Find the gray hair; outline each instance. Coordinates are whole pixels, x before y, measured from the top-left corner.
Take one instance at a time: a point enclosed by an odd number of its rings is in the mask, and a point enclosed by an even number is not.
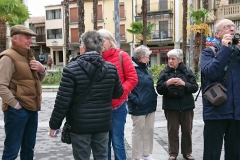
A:
[[[103,47],[103,39],[100,34],[96,31],[90,31],[83,33],[81,36],[81,44],[79,44],[85,46],[86,50],[86,52],[95,51],[99,53],[100,54],[102,53]]]
[[[117,42],[116,41],[108,30],[104,29],[101,29],[96,32],[100,33],[101,36],[105,39],[109,40],[112,46],[112,48],[119,48],[117,46]]]
[[[140,46],[134,49],[133,56],[134,59],[138,60],[143,57],[149,56],[152,52],[149,48],[143,45],[140,45]]]
[[[167,54],[168,57],[172,56],[176,56],[178,60],[181,60],[182,62],[183,58],[183,53],[181,49],[174,49],[170,50]]]
[[[232,21],[228,19],[222,19],[220,20],[219,20],[215,23],[214,28],[214,32],[218,32],[220,30],[219,27],[219,23],[220,25],[222,21]]]

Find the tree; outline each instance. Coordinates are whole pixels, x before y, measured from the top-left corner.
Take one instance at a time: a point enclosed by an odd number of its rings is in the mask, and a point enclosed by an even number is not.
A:
[[[97,12],[98,0],[93,0],[93,22],[94,26],[93,29],[96,30],[97,30]]]
[[[65,23],[65,52],[67,56],[68,57],[69,57],[68,53],[69,45],[69,0],[65,0],[64,1],[63,0],[64,8],[65,13],[64,11]],[[67,61],[68,63],[68,60]]]
[[[199,68],[199,61],[200,53],[202,50],[202,34],[204,34],[206,36],[211,34],[211,31],[207,24],[205,23],[208,15],[208,10],[204,9],[200,9],[196,10],[196,11],[191,8],[190,9],[190,17],[193,18],[194,25],[191,25],[190,27],[190,31],[194,31],[194,53],[193,51],[194,55],[193,57],[194,61],[194,70],[195,74],[198,74]]]
[[[188,0],[183,0],[183,4],[182,2],[183,8],[183,22],[182,33],[183,39],[182,48],[184,56],[183,59],[183,61],[186,65],[186,59],[187,43],[187,22],[188,6]]]
[[[142,0],[142,7],[141,5],[142,11],[143,25],[142,30],[143,44],[144,45],[148,44],[147,43],[147,39],[146,41],[147,35],[147,0]]]
[[[202,45],[201,46],[203,51],[206,47],[206,38],[205,34],[202,34]],[[208,0],[203,0],[203,8],[207,10],[209,9],[208,4]]]
[[[136,35],[136,39],[135,40],[137,44],[139,40],[141,45],[142,43],[143,45],[143,38],[142,34],[143,28],[143,23],[141,22],[132,22],[130,28],[131,26],[131,29],[127,29],[128,32],[132,34],[135,34]],[[147,31],[145,32],[146,34],[146,41],[149,41],[151,38],[152,29],[154,28],[156,24],[154,23],[151,23],[147,24]]]
[[[23,24],[29,17],[29,13],[27,7],[19,0],[0,0],[0,39],[0,52],[1,52],[6,49],[6,39],[7,35],[6,30],[7,32],[7,28],[6,24],[8,23],[9,26],[12,26],[18,24]]]
[[[84,17],[84,0],[77,0],[78,12],[78,27],[79,41],[80,43],[80,38],[82,34],[83,33],[85,32],[85,28]]]

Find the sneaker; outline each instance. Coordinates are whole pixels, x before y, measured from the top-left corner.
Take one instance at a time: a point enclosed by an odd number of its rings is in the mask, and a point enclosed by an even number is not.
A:
[[[150,155],[147,157],[143,157],[142,156],[143,160],[156,160],[151,156]]]

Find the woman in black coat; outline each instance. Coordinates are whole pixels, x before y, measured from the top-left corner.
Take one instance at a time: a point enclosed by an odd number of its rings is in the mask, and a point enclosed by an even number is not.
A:
[[[192,94],[198,91],[198,85],[195,77],[193,74],[182,62],[183,56],[182,50],[178,49],[173,49],[167,53],[168,59],[168,64],[164,70],[160,74],[157,84],[157,92],[161,95],[163,95],[162,107],[164,111],[167,121],[169,149],[169,156],[170,154],[169,160],[175,160],[178,155],[179,149],[179,138],[178,134],[179,130],[179,126],[181,125],[181,131],[182,135],[181,142],[181,151],[185,159],[190,160],[195,159],[191,156],[192,150],[192,126],[194,113],[193,110],[195,107],[194,98]]]

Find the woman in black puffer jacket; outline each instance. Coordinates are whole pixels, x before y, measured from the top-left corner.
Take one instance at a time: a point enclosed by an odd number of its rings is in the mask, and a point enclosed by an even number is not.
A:
[[[179,149],[179,135],[178,137],[179,129],[179,125],[181,125],[182,141],[181,144],[181,151],[185,159],[194,159],[191,155],[192,151],[192,126],[194,113],[193,110],[195,107],[194,98],[192,94],[198,91],[198,85],[195,77],[193,74],[182,62],[183,56],[182,50],[178,49],[173,49],[167,53],[168,59],[168,64],[164,70],[160,73],[159,78],[157,84],[157,92],[161,95],[163,95],[162,99],[162,107],[164,110],[165,116],[167,120],[168,135],[169,149],[169,156],[170,154],[169,160],[175,160],[178,155]],[[174,92],[171,92],[170,87],[177,87],[176,89],[181,91],[182,94],[178,95]]]
[[[95,31],[90,31],[82,34],[81,38],[80,51],[81,55],[70,62],[68,66],[64,67],[60,85],[55,102],[54,109],[51,116],[49,124],[50,128],[50,136],[54,136],[54,131],[60,128],[63,120],[66,117],[71,134],[73,153],[74,159],[83,160],[90,159],[91,148],[95,159],[96,158],[107,159],[108,155],[108,136],[111,125],[112,110],[111,103],[113,98],[119,98],[123,93],[123,89],[119,79],[118,73],[116,67],[112,64],[104,61],[100,53],[102,52],[103,46],[103,40],[99,33]],[[86,91],[98,69],[101,69],[97,77],[85,98],[81,98],[84,92]]]

